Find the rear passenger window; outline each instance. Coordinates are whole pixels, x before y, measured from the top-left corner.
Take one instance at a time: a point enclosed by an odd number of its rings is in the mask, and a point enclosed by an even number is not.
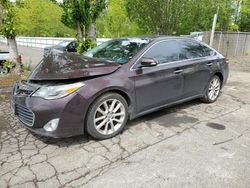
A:
[[[210,56],[214,56],[215,55],[215,51],[214,51],[207,47],[203,45],[201,45],[203,50],[203,53],[204,57]]]
[[[182,51],[180,57],[181,55],[181,59],[191,59],[195,58],[211,56],[214,55],[214,51],[207,47],[195,41],[191,41],[191,40],[189,41],[180,41],[182,47]]]
[[[176,61],[180,60],[179,55],[180,57],[181,47],[177,41],[175,40],[170,40],[168,41],[164,41],[157,44],[152,47],[149,51],[144,54],[144,57],[151,58],[153,58],[157,60],[159,64],[161,64]]]

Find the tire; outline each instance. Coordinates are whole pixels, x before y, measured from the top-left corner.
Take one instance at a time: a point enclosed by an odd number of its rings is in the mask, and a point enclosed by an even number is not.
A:
[[[4,67],[0,67],[0,74],[8,74],[9,72],[9,70],[8,69]]]
[[[221,90],[222,82],[220,78],[216,75],[214,75],[209,81],[208,85],[207,87],[203,98],[201,98],[202,101],[206,103],[214,103],[218,98],[220,94]]]
[[[106,93],[95,100],[88,110],[86,121],[86,130],[89,135],[96,139],[101,140],[108,139],[113,137],[119,134],[123,129],[127,122],[128,118],[128,105],[125,99],[120,95],[116,93]]]

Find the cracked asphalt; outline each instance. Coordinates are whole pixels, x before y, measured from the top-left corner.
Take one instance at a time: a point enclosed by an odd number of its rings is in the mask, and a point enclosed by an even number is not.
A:
[[[122,134],[112,139],[101,141],[96,141],[86,136],[81,136],[64,139],[50,139],[34,135],[20,126],[18,120],[11,114],[8,99],[0,101],[0,187],[116,187],[226,187],[249,187],[250,181],[250,72],[237,70],[231,71],[229,80],[217,102],[213,104],[205,104],[197,100],[193,101],[147,115],[130,122]]]

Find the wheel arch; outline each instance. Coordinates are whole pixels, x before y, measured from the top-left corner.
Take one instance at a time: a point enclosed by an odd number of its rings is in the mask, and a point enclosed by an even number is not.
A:
[[[220,72],[215,72],[214,75],[218,76],[220,79],[222,83],[223,86],[224,81],[224,77],[222,73]]]
[[[87,132],[86,127],[87,129],[87,120],[89,112],[90,109],[94,102],[104,95],[109,93],[113,93],[121,95],[125,100],[127,102],[128,106],[128,118],[129,120],[132,113],[133,109],[131,106],[132,102],[132,97],[126,92],[121,89],[117,88],[108,88],[110,89],[106,89],[98,92],[93,98],[89,104],[87,109],[86,114],[84,118],[84,128],[83,126],[84,132]]]
[[[108,88],[110,89],[105,89],[98,92],[92,99],[88,106],[88,107],[84,120],[85,123],[89,112],[89,110],[92,104],[99,98],[104,95],[108,93],[116,93],[120,95],[124,98],[128,105],[128,116],[130,117],[132,114],[134,110],[134,109],[131,104],[132,104],[133,99],[131,98],[133,97],[128,94],[128,93],[123,90],[119,88]]]
[[[95,94],[95,97],[91,100],[91,104],[90,105],[97,99],[103,95],[107,94],[108,93],[116,93],[122,96],[126,101],[129,107],[130,106],[132,102],[132,98],[131,95],[130,97],[128,93],[123,90],[119,88],[108,88],[110,89],[105,89],[98,92],[96,96]]]

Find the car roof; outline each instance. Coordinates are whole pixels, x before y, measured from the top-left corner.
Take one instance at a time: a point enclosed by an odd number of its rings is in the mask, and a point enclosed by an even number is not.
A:
[[[152,36],[151,39],[156,41],[163,40],[173,39],[177,40],[186,39],[192,39],[194,38],[187,37],[173,36]]]
[[[139,39],[143,40],[148,39],[153,41],[157,41],[171,39],[187,39],[196,40],[190,37],[187,37],[173,36],[158,35],[156,35],[158,36],[143,36],[135,37],[131,37],[117,38],[118,39],[131,39],[129,40],[134,39]],[[116,40],[115,38],[114,40]]]

